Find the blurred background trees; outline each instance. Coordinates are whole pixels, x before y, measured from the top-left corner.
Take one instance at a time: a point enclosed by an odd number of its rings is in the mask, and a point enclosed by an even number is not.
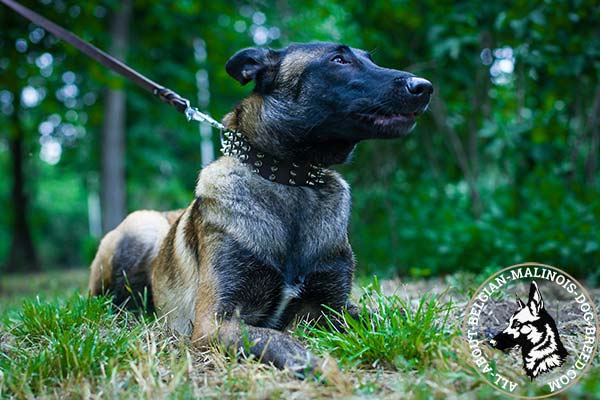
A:
[[[109,1],[26,0],[22,3],[99,46],[121,56],[134,68],[208,109],[218,119],[252,89],[240,86],[224,72],[224,64],[237,49],[253,45],[282,47],[291,41],[339,41],[371,51],[377,64],[410,71],[431,80],[437,90],[429,112],[421,118],[413,135],[401,141],[362,143],[350,165],[337,167],[353,185],[354,205],[350,239],[357,253],[359,274],[430,276],[460,270],[476,271],[526,261],[547,262],[594,281],[600,279],[600,192],[599,188],[600,98],[600,6],[594,1],[518,1],[476,2],[402,1],[344,2],[344,6],[330,0],[233,2],[145,1]],[[122,213],[142,208],[165,209],[184,207],[191,199],[198,170],[212,156],[196,125],[131,84],[2,6],[0,10],[0,167],[0,263],[6,272],[88,265],[100,236]],[[218,134],[213,132],[213,147],[218,149]]]

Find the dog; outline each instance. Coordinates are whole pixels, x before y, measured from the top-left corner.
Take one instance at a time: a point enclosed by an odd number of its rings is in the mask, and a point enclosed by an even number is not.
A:
[[[529,298],[526,305],[517,297],[518,310],[509,319],[507,327],[490,340],[491,346],[504,352],[519,345],[522,351],[523,367],[526,373],[532,380],[540,375],[563,365],[568,353],[562,343],[554,320],[544,307],[543,299],[536,282],[532,281],[530,288]]]
[[[89,287],[93,295],[112,293],[116,304],[137,304],[143,296],[149,308],[166,319],[168,326],[182,334],[191,335],[193,343],[203,346],[215,339],[227,347],[241,348],[241,342],[250,343],[249,352],[264,362],[295,371],[313,370],[316,360],[301,344],[282,331],[297,318],[316,319],[331,309],[357,316],[360,310],[349,300],[355,263],[347,232],[351,199],[349,186],[340,175],[327,168],[346,161],[358,142],[369,139],[388,139],[404,137],[414,128],[416,118],[427,109],[433,90],[431,83],[410,73],[378,66],[366,51],[334,43],[289,44],[285,49],[249,48],[238,51],[224,66],[228,74],[243,85],[254,81],[254,90],[224,117],[223,156],[206,167],[199,174],[194,199],[186,209],[171,212],[139,211],[131,214],[102,240],[92,265]]]

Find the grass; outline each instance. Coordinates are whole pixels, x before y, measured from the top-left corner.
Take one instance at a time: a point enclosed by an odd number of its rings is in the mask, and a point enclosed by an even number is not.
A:
[[[443,295],[425,294],[418,300],[415,308],[409,302],[394,294],[388,296],[382,295],[377,279],[364,293],[359,302],[361,309],[360,318],[356,319],[346,313],[342,314],[330,309],[331,317],[327,317],[324,324],[302,324],[296,334],[306,339],[314,350],[321,353],[329,353],[347,367],[369,367],[395,370],[420,369],[430,366],[460,333],[455,325],[450,325],[448,319],[453,308],[451,300],[446,302],[442,301]],[[347,328],[342,330],[337,329],[337,321],[342,321]]]
[[[4,315],[0,327],[0,398],[174,398],[178,399],[199,398],[303,399],[308,398],[502,398],[499,394],[479,380],[467,362],[466,349],[460,336],[459,324],[465,299],[459,284],[466,279],[429,282],[419,281],[406,285],[396,281],[374,282],[360,293],[358,303],[362,308],[361,318],[356,320],[348,315],[331,315],[346,322],[345,333],[332,328],[334,320],[325,321],[324,325],[300,324],[292,333],[325,360],[321,379],[298,380],[288,371],[281,371],[215,348],[197,349],[190,345],[188,338],[178,337],[167,329],[163,321],[114,310],[108,298],[90,298],[83,294],[87,273],[70,271],[29,277],[13,277],[2,281],[0,292],[0,309]],[[568,398],[591,398],[600,391],[600,368],[597,362],[577,386],[568,392]],[[58,287],[48,281],[55,280],[61,283]]]
[[[48,303],[35,299],[26,300],[16,318],[9,319],[5,325],[13,327],[10,331],[12,343],[6,344],[0,354],[0,369],[7,371],[5,384],[11,392],[28,396],[34,396],[43,392],[45,386],[59,386],[62,381],[79,381],[88,377],[100,377],[110,380],[120,367],[134,360],[137,355],[135,343],[142,339],[142,324],[130,324],[131,314],[113,314],[110,299],[104,298],[93,298],[75,293],[63,301],[56,300]]]

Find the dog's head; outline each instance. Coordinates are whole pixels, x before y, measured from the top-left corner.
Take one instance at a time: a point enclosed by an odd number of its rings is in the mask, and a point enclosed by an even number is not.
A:
[[[545,311],[542,296],[535,281],[531,281],[529,297],[527,304],[525,304],[517,297],[518,308],[509,319],[507,327],[490,340],[490,344],[494,347],[500,350],[507,350],[518,345],[522,346],[527,343],[531,344],[535,344],[541,340],[545,331],[544,326],[546,318],[542,318],[548,314]]]
[[[309,159],[327,164],[343,162],[358,142],[365,139],[402,137],[410,132],[415,125],[415,119],[427,109],[433,90],[430,82],[406,72],[381,67],[375,64],[368,52],[333,43],[311,43],[307,44],[293,44],[282,50],[250,48],[239,51],[226,64],[226,71],[243,85],[254,80],[255,86],[253,93],[225,118],[226,125],[243,133],[262,150],[279,157]]]

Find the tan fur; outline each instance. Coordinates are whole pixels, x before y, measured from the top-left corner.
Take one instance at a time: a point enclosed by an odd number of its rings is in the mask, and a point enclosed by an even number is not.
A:
[[[288,56],[284,58],[281,64],[278,80],[286,85],[286,86],[293,87],[297,84],[298,80],[308,64],[323,53],[312,51],[296,50]]]
[[[206,345],[208,342],[216,337],[218,327],[218,323],[216,319],[217,291],[217,280],[211,265],[210,257],[204,257],[204,261],[200,267],[200,271],[199,284],[197,288],[197,297],[203,299],[195,303],[195,321],[192,334],[192,341],[197,345]],[[209,249],[205,248],[206,254],[211,254]],[[206,248],[214,247],[208,242]]]
[[[109,232],[102,240],[99,246],[99,248],[91,265],[91,270],[89,282],[89,289],[91,294],[95,296],[105,293],[111,283],[112,267],[112,258],[117,244],[122,234],[116,229]]]
[[[155,257],[166,234],[169,228],[169,223],[167,218],[159,212],[143,210],[134,212],[124,219],[123,222],[105,236],[101,242],[96,255],[91,265],[91,270],[89,284],[89,289],[92,295],[102,294],[110,287],[112,278],[112,258],[119,242],[122,237],[127,234],[135,236],[146,243],[152,248],[153,258]]]
[[[181,209],[177,210],[162,212],[161,213],[167,220],[170,226],[171,225],[182,215],[185,210],[186,209]]]
[[[252,94],[243,100],[235,109],[235,110],[227,114],[223,119],[223,123],[228,129],[235,130],[239,129],[241,124],[244,126],[244,133],[247,137],[256,139],[259,133],[261,109],[263,106],[263,99],[260,95]]]
[[[190,249],[186,244],[183,229],[189,221],[191,209],[191,205],[181,215],[177,223],[172,225],[157,257],[152,264],[151,280],[155,305],[160,315],[165,315],[170,327],[183,334],[191,334],[192,327],[195,319],[194,310],[197,297],[197,291],[199,276],[199,269]],[[178,281],[177,291],[173,291],[169,281],[175,275]]]

